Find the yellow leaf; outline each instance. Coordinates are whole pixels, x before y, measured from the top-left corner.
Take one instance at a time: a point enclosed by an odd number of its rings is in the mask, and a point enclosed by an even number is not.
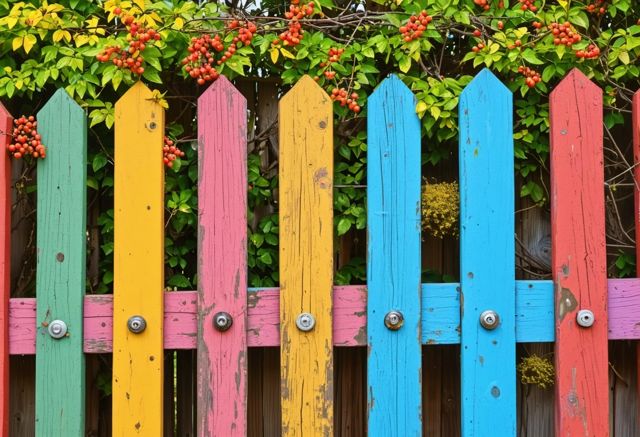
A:
[[[425,112],[427,108],[427,104],[423,101],[419,101],[416,106],[416,110],[415,108],[416,113],[420,114]]]
[[[64,35],[63,30],[59,29],[53,33],[53,34],[52,38],[54,42],[58,42],[63,39]]]
[[[558,4],[561,5],[566,11],[568,8],[568,1],[566,0],[558,0]]]
[[[133,0],[133,1],[143,12],[145,9],[145,1],[143,0]]]
[[[280,52],[281,52],[283,56],[291,59],[295,59],[295,57],[292,53],[287,50],[283,48],[280,48]]]
[[[184,19],[180,17],[177,17],[174,21],[173,25],[172,26],[173,29],[180,30],[183,28],[184,24]]]
[[[89,42],[89,36],[81,34],[76,34],[74,38],[75,40],[76,46],[79,47]]]
[[[22,45],[23,41],[23,38],[21,37],[17,37],[13,39],[12,44],[13,51],[17,51]]]
[[[432,106],[430,109],[431,115],[437,120],[439,117],[441,113],[441,112],[440,108],[436,106]]]
[[[279,57],[279,50],[276,46],[276,48],[272,48],[270,51],[270,55],[272,63],[275,64],[276,64]]]
[[[18,20],[18,18],[9,16],[10,17],[6,17],[6,22],[9,29],[11,29],[17,24]]]
[[[36,35],[29,34],[24,37],[24,39],[23,44],[25,52],[28,53],[35,44],[37,41]]]

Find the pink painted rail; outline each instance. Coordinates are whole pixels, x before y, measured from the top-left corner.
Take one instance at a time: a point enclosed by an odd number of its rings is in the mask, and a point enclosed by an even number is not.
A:
[[[333,333],[335,346],[366,346],[366,286],[336,286],[334,290],[334,322]],[[640,279],[609,279],[608,284],[609,332],[609,340],[640,339]],[[165,349],[195,349],[197,340],[197,293],[193,291],[165,293],[165,310],[164,343]],[[273,288],[249,293],[248,304],[247,340],[248,347],[279,346],[279,289]],[[110,353],[112,349],[112,295],[89,295],[85,297],[84,318],[84,352],[89,353]],[[10,355],[29,355],[35,353],[36,300],[32,298],[25,299],[13,298],[10,304]],[[549,292],[549,302],[536,308],[529,308],[528,316],[548,313],[548,307],[553,306],[551,289]],[[429,323],[430,314],[437,313],[438,308],[423,309],[423,323]],[[553,321],[553,313],[544,318],[532,317],[538,323],[547,324]],[[454,290],[458,284],[450,284]],[[518,304],[528,306],[525,301]],[[425,301],[430,296],[427,291]]]

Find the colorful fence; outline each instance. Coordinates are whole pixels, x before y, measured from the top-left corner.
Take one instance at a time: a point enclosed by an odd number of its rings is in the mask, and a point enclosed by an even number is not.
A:
[[[38,114],[41,133],[50,153],[39,163],[37,299],[9,299],[10,164],[6,154],[0,154],[0,229],[5,241],[0,252],[2,304],[0,308],[0,420],[2,435],[8,436],[8,354],[36,354],[36,436],[84,436],[84,354],[113,352],[113,435],[162,436],[163,349],[197,349],[198,372],[197,433],[200,437],[247,435],[247,347],[281,346],[282,433],[289,436],[333,436],[333,346],[368,346],[368,435],[422,435],[421,346],[461,343],[462,431],[463,436],[516,435],[516,342],[556,342],[556,435],[606,436],[609,432],[607,339],[640,339],[640,279],[606,280],[601,90],[575,69],[551,94],[551,164],[553,281],[515,281],[512,94],[486,69],[469,84],[460,97],[461,277],[460,284],[421,284],[420,187],[420,126],[412,93],[396,76],[386,79],[368,100],[368,286],[333,287],[333,150],[332,101],[308,76],[282,98],[280,110],[280,289],[247,289],[246,101],[225,77],[214,83],[198,100],[199,160],[199,291],[163,293],[163,169],[160,157],[165,114],[144,85],[136,83],[116,105],[115,138],[115,295],[85,295],[86,123],[84,112],[60,89]],[[634,100],[634,131],[636,162],[640,161],[640,97]],[[11,117],[0,105],[0,121],[3,132],[11,129]],[[0,135],[0,150],[8,138]]]

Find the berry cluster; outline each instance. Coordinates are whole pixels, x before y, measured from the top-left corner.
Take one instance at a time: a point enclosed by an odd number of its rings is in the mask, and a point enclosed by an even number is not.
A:
[[[588,4],[585,8],[589,13],[593,14],[604,15],[606,12],[606,0],[594,0],[593,3]]]
[[[45,158],[46,154],[45,148],[41,142],[41,137],[37,131],[37,122],[34,116],[25,117],[24,115],[14,120],[15,126],[13,130],[12,141],[7,147],[8,152],[15,158],[19,159],[26,156],[30,156],[34,158]]]
[[[281,41],[283,45],[295,46],[299,44],[303,36],[304,32],[301,25],[300,20],[306,17],[309,17],[314,14],[314,9],[315,5],[312,1],[306,4],[300,4],[300,0],[292,0],[289,11],[285,13],[285,18],[289,19],[288,29],[280,34],[278,38],[273,43],[273,45],[278,45]]]
[[[325,68],[325,67],[330,68],[332,63],[339,62],[340,58],[344,51],[344,48],[330,48],[328,54],[328,61],[320,63],[320,67]],[[325,78],[330,80],[335,78],[336,72],[328,69],[323,72]]]
[[[538,9],[536,5],[535,4],[535,0],[518,0],[521,4],[520,9],[524,11],[530,10],[532,12],[536,12]]]
[[[578,42],[581,40],[581,36],[574,30],[569,22],[561,23],[553,22],[548,27],[551,31],[554,37],[554,41],[553,41],[555,45],[564,45],[569,47],[573,44]]]
[[[333,88],[331,95],[332,100],[340,103],[340,106],[348,106],[349,110],[353,111],[355,113],[359,113],[361,109],[357,101],[359,96],[356,92],[352,92],[349,97],[347,90],[343,88]]]
[[[429,16],[425,10],[422,10],[419,15],[412,15],[409,19],[406,25],[400,27],[399,30],[402,35],[405,42],[409,42],[420,38],[427,26],[432,21],[433,17]]]
[[[508,48],[510,50],[512,50],[516,48],[517,47],[521,47],[522,45],[522,41],[520,39],[516,39],[518,40],[515,40],[514,44],[509,45]]]
[[[518,72],[523,75],[526,79],[525,80],[526,85],[530,88],[535,87],[541,80],[540,74],[536,71],[528,67],[521,66],[518,68]]]
[[[175,145],[174,141],[169,138],[170,137],[164,136],[163,157],[163,161],[165,165],[169,168],[173,168],[173,162],[178,158],[184,157],[185,154]]]
[[[226,28],[233,32],[237,30],[237,35],[234,36],[232,42],[226,50],[222,38],[217,34],[212,37],[207,33],[199,37],[192,37],[190,46],[187,49],[189,53],[182,61],[185,71],[201,85],[211,81],[215,81],[219,77],[219,73],[213,66],[213,64],[220,65],[230,59],[236,53],[239,42],[246,46],[250,44],[257,30],[256,25],[251,22],[239,20],[231,20]],[[216,52],[219,53],[224,52],[220,59],[215,59]]]
[[[579,58],[591,59],[596,58],[600,55],[600,51],[599,47],[593,44],[590,44],[587,48],[586,50],[580,50],[576,51],[576,56]]]
[[[474,4],[475,4],[481,7],[485,10],[489,10],[490,6],[488,0],[474,0]]]
[[[144,73],[144,60],[141,53],[150,41],[158,41],[162,38],[159,33],[153,29],[149,29],[142,27],[134,21],[134,16],[127,16],[123,18],[123,23],[127,26],[129,34],[126,36],[129,43],[128,49],[124,50],[118,46],[114,46],[106,47],[102,52],[97,55],[97,60],[101,62],[111,62],[119,68],[128,69],[134,74],[141,75]],[[119,8],[115,8],[114,13],[118,12]]]
[[[541,22],[537,21],[536,20],[533,24],[533,26],[536,30],[540,30],[543,26],[543,24]]]
[[[472,51],[476,53],[485,48],[485,44],[483,43],[479,43],[472,47]]]

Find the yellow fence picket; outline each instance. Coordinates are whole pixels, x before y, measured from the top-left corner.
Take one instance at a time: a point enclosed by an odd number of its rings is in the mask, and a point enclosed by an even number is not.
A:
[[[164,110],[152,97],[151,91],[141,83],[136,83],[115,105],[115,165],[114,252],[113,382],[113,436],[142,436],[157,437],[163,435],[163,319],[164,187],[164,171],[162,159],[162,150],[164,131]]]
[[[286,436],[333,436],[333,359],[332,346],[333,216],[333,127],[332,103],[327,94],[309,77],[305,75],[280,102],[280,160],[279,164],[280,202],[280,272],[281,366],[282,434]]]

